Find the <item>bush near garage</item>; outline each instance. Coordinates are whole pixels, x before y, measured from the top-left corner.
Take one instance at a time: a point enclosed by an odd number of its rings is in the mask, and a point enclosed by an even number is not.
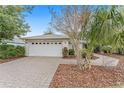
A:
[[[21,46],[17,46],[16,49],[16,50],[18,53],[17,52],[18,56],[25,56],[25,48]]]
[[[16,57],[20,57],[25,55],[25,51],[24,47],[20,46],[17,46],[5,44],[3,45],[4,44],[0,45],[0,59],[7,59]]]
[[[69,53],[68,49],[69,48],[65,47],[62,49],[63,57],[63,58],[67,58]]]
[[[74,49],[69,49],[66,47],[64,47],[63,50],[63,58],[75,58],[75,53]]]
[[[74,49],[69,49],[69,55],[75,55],[75,53]]]

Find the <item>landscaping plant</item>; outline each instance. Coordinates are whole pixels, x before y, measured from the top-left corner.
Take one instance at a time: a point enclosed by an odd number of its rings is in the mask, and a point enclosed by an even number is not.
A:
[[[68,48],[66,47],[64,47],[62,51],[63,53],[63,58],[67,58],[69,53]]]
[[[56,29],[54,30],[61,32],[65,34],[69,37],[72,44],[74,48],[78,66],[80,70],[82,70],[90,68],[91,66],[90,62],[91,56],[95,48],[95,47],[99,45],[100,47],[103,45],[107,46],[111,46],[111,51],[113,51],[117,49],[119,46],[124,47],[124,34],[123,36],[124,30],[123,28],[124,24],[124,11],[123,6],[106,6],[108,7],[102,6],[94,6],[96,7],[88,6],[63,6],[63,8],[58,12],[52,9],[51,8],[52,20],[52,27]],[[85,41],[87,45],[87,48],[82,48],[81,44],[84,40]],[[82,52],[86,52],[86,56],[82,61]]]
[[[58,12],[52,9],[50,10],[52,17],[52,21],[51,23],[53,28],[55,28],[55,30],[65,34],[69,37],[72,44],[74,48],[77,61],[77,63],[79,67],[79,69],[81,69],[82,70],[84,66],[85,62],[84,64],[84,61],[82,61],[82,52],[81,39],[82,35],[81,37],[82,27],[84,30],[85,31],[90,28],[88,28],[89,26],[89,21],[91,20],[90,16],[91,18],[92,11],[90,6],[63,6],[63,9],[62,7],[61,11]]]
[[[93,53],[94,48],[98,45],[101,47],[102,47],[103,51],[110,54],[111,53],[118,49],[118,47],[124,47],[124,36],[123,38],[122,33],[124,33],[123,24],[124,26],[124,15],[123,13],[124,11],[122,6],[113,6],[103,7],[102,5],[102,7],[98,9],[94,15],[93,19],[93,23],[91,25],[91,29],[90,31],[86,31],[86,33],[82,31],[82,32],[86,37],[81,36],[85,39],[88,45],[88,50]]]
[[[24,35],[26,33],[30,31],[29,26],[25,21],[25,16],[24,12],[31,12],[32,8],[33,7],[27,6],[18,6],[4,5],[2,6],[1,4],[0,9],[0,42],[3,42],[5,40],[11,40],[16,36]]]
[[[75,55],[75,53],[74,49],[69,49],[69,55]]]
[[[25,56],[25,48],[21,46],[7,45],[0,45],[0,59],[6,59],[10,58],[19,57]]]

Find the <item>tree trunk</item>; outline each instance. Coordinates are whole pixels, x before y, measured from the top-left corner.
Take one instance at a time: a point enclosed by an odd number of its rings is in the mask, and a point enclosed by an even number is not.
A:
[[[76,56],[77,64],[80,70],[82,70],[82,66],[83,62],[81,50],[80,48],[77,48],[76,53],[77,51]]]
[[[83,53],[82,47],[81,47],[79,42],[78,41],[75,45],[75,49],[76,55],[77,64],[80,70],[90,69],[91,67],[90,57],[86,55],[86,57],[84,59],[82,56],[82,51]]]

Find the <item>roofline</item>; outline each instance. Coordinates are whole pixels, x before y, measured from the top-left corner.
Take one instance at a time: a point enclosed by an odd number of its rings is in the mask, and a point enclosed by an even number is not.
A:
[[[39,38],[22,38],[20,39],[27,40],[49,40],[62,39],[70,39],[68,38],[41,38],[43,39]]]
[[[53,36],[53,37],[42,37],[42,36],[45,36],[45,35],[29,36],[29,37],[23,37],[21,38],[22,40],[50,40],[51,39],[54,40],[54,39],[69,39],[69,37],[65,35],[59,35],[59,34],[52,34],[55,35],[55,37]],[[46,35],[47,36],[47,35]],[[40,37],[41,36],[41,37]],[[57,37],[56,37],[57,36]]]

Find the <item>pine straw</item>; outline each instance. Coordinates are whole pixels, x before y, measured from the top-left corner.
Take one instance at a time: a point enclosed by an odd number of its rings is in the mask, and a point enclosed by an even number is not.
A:
[[[89,70],[81,71],[77,69],[77,65],[64,64],[60,64],[51,82],[49,87],[54,88],[67,87],[65,88],[74,87],[82,87],[95,88],[108,87],[124,84],[124,56],[114,55],[111,56],[121,59],[120,60],[120,61],[117,67],[113,68],[109,68],[97,66],[91,66],[93,67]]]

